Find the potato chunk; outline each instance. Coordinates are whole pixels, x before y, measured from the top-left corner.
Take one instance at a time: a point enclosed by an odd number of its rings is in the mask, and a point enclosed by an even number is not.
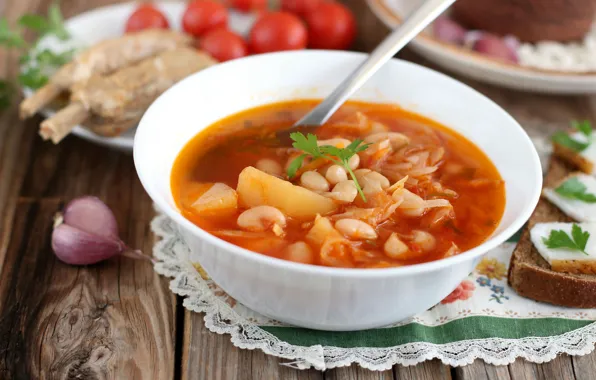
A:
[[[311,244],[317,248],[320,248],[324,243],[327,238],[342,238],[342,235],[335,229],[333,225],[328,218],[324,217],[318,217],[312,227],[309,231],[306,236],[306,240]]]
[[[236,210],[238,203],[238,197],[235,190],[227,185],[222,183],[216,183],[194,201],[191,207],[199,214],[208,215],[213,215],[218,213]]]
[[[239,176],[237,191],[240,204],[244,207],[253,207],[261,205],[266,205],[274,207],[282,211],[285,215],[302,221],[314,219],[317,214],[325,215],[336,210],[337,206],[332,200],[300,186],[296,186],[289,182],[276,177],[249,166],[242,171]]]

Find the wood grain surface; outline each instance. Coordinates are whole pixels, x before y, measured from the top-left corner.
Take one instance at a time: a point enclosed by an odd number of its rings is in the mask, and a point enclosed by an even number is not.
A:
[[[101,264],[81,268],[67,266],[56,260],[50,249],[52,217],[68,200],[80,195],[91,194],[100,197],[115,211],[122,238],[133,246],[150,253],[154,240],[148,225],[153,215],[151,202],[136,177],[131,155],[96,146],[74,137],[69,137],[57,146],[44,142],[36,135],[39,118],[24,122],[18,120],[16,106],[0,113],[0,379],[308,379],[361,380],[400,379],[455,379],[470,380],[493,379],[591,379],[596,372],[596,354],[578,357],[561,356],[551,362],[540,365],[519,360],[508,366],[494,367],[479,360],[465,367],[451,368],[436,360],[410,367],[395,366],[391,371],[373,372],[354,366],[319,372],[314,370],[298,371],[283,365],[284,361],[268,356],[257,350],[241,350],[233,346],[227,336],[211,333],[204,326],[202,315],[186,311],[168,288],[168,281],[156,275],[148,263],[115,258]],[[585,118],[595,121],[596,101],[594,97],[565,97],[524,94],[463,80],[497,102],[521,122],[531,135],[545,135],[566,127],[570,119]],[[359,31],[355,50],[370,51],[388,32],[369,10],[363,0],[344,0],[357,14]],[[14,22],[23,13],[45,12],[52,0],[5,0],[0,3],[0,15]],[[95,7],[117,2],[113,0],[62,0],[62,9],[67,17]],[[0,50],[0,77],[11,78],[16,74],[15,55]],[[435,66],[406,50],[399,56],[435,68]]]

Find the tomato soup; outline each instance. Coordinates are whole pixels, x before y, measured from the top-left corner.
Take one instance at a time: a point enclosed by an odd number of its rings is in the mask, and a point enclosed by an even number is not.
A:
[[[314,130],[314,135],[293,134],[294,145],[282,144],[275,132],[288,128],[317,104],[315,100],[297,100],[258,107],[228,117],[203,130],[184,147],[174,164],[171,179],[171,189],[178,208],[185,217],[204,230],[233,244],[261,254],[306,264],[348,268],[376,268],[400,266],[432,261],[459,254],[480,244],[492,234],[501,219],[505,204],[505,187],[499,173],[486,155],[466,138],[438,123],[393,105],[358,102],[348,102],[324,125]]]

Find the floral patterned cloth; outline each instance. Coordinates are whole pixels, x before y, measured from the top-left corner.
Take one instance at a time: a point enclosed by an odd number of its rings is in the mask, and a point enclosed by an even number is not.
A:
[[[305,330],[286,325],[258,314],[237,302],[214,283],[194,260],[171,220],[161,214],[152,222],[152,229],[161,239],[154,248],[154,256],[159,260],[155,265],[156,272],[173,278],[170,286],[173,292],[185,297],[183,305],[190,310],[203,313],[206,327],[213,332],[230,335],[232,343],[240,348],[261,349],[266,353],[290,360],[287,364],[299,368],[313,367],[323,369],[357,363],[366,368],[381,370],[396,364],[413,365],[422,361],[437,358],[451,366],[465,365],[479,358],[493,364],[507,364],[519,357],[536,362],[552,360],[556,355],[562,352],[572,355],[583,355],[593,350],[596,339],[596,309],[581,310],[563,308],[536,302],[518,296],[507,284],[506,273],[514,243],[506,243],[490,252],[480,261],[475,270],[449,295],[437,305],[411,319],[384,328],[363,332],[343,333]]]

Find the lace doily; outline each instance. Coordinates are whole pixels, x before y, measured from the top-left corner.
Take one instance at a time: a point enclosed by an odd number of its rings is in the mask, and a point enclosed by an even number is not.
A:
[[[479,358],[491,364],[500,365],[509,364],[519,357],[538,363],[553,360],[557,354],[582,355],[592,351],[596,340],[596,324],[592,323],[556,336],[526,337],[519,339],[486,338],[482,339],[469,339],[440,344],[425,342],[410,342],[390,347],[361,347],[349,348],[317,344],[304,346],[287,343],[262,327],[283,325],[259,315],[239,304],[214,284],[201,269],[189,260],[190,253],[172,221],[164,215],[159,215],[152,221],[152,230],[161,239],[154,248],[155,269],[158,273],[173,278],[169,286],[173,292],[184,297],[183,306],[190,310],[204,314],[205,326],[212,332],[229,335],[234,346],[245,349],[260,349],[267,354],[287,359],[286,365],[301,369],[312,367],[321,370],[357,363],[363,367],[373,370],[383,370],[391,368],[395,364],[412,365],[435,358],[450,366],[459,366],[468,364]],[[532,303],[519,297],[507,288],[502,276],[506,269],[502,258],[510,255],[513,245],[509,243],[488,254],[475,271],[459,288],[437,306],[411,320],[397,324],[393,328],[411,323],[426,327],[439,326],[449,322],[480,315],[492,316],[511,321],[520,318],[560,318],[564,321],[590,321],[596,319],[596,310],[576,310]]]

